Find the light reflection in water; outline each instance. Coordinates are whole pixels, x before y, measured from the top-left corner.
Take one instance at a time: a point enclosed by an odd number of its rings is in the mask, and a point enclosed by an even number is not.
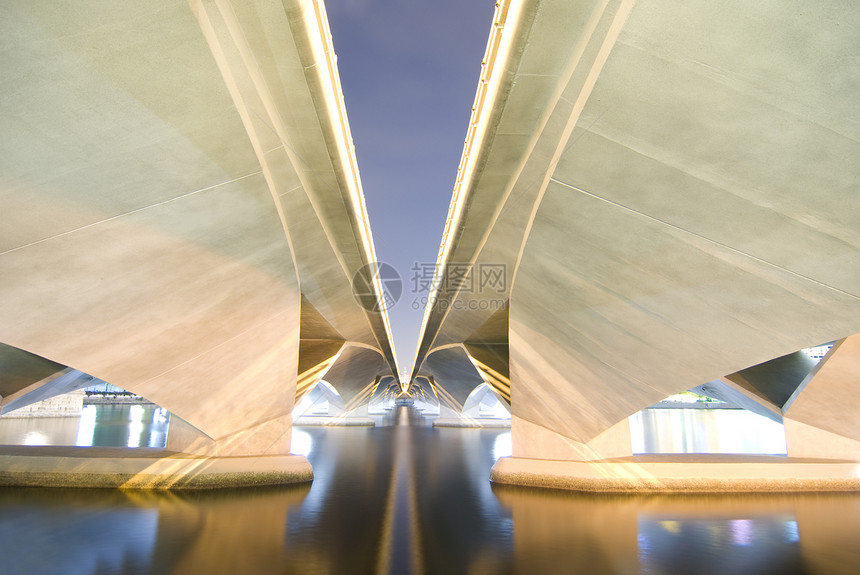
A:
[[[512,510],[514,525],[514,572],[557,573],[641,573],[682,574],[859,573],[860,569],[860,498],[857,494],[761,495],[663,495],[655,496],[575,494],[496,486],[493,492]]]
[[[23,442],[24,445],[32,446],[36,446],[47,445],[49,440],[45,434],[41,432],[37,431],[29,431],[25,436]]]
[[[511,432],[502,432],[496,438],[493,448],[493,459],[496,460],[502,457],[507,457],[512,455],[512,437]]]
[[[783,425],[746,410],[736,409],[655,409],[642,410],[630,417],[631,436],[634,453],[707,453],[786,454],[785,435]]]
[[[141,436],[144,429],[143,419],[144,413],[143,407],[139,405],[130,405],[128,413],[128,436],[127,447],[132,448],[140,446]]]
[[[75,445],[80,446],[92,446],[97,416],[97,406],[93,405],[88,405],[83,407],[79,421],[76,441]]]
[[[313,446],[313,440],[309,433],[295,427],[292,432],[291,441],[291,453],[307,457],[311,453]]]
[[[489,471],[511,432],[497,429],[435,429],[404,409],[389,419],[404,425],[374,428],[295,428],[293,440],[306,436],[315,482],[297,488],[164,494],[134,492],[0,489],[0,569],[4,574],[215,573],[322,573],[589,573],[739,573],[860,573],[860,495],[683,496],[606,496],[523,489],[489,484]]]
[[[81,447],[97,446],[116,447],[136,447],[143,446],[161,448],[165,447],[169,422],[169,412],[152,404],[108,405],[84,405],[79,417],[35,417],[0,419],[0,444],[15,445],[73,445]]]

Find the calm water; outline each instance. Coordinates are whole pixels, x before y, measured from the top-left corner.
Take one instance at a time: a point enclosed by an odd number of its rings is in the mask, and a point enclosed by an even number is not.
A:
[[[113,405],[85,405],[79,417],[54,417],[0,418],[0,445],[65,445],[121,447],[165,447],[169,421],[169,412],[152,404],[123,404]]]
[[[590,496],[496,486],[487,481],[495,449],[503,449],[508,432],[500,430],[434,429],[406,408],[399,408],[385,428],[297,428],[294,433],[314,466],[316,480],[311,485],[289,488],[182,494],[124,493],[116,491],[78,490],[0,489],[0,573],[25,575],[143,573],[191,574],[322,573],[530,573],[734,573],[860,573],[860,495],[760,496]]]

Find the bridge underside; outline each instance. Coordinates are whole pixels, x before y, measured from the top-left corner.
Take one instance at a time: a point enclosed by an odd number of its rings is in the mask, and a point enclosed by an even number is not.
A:
[[[311,0],[232,2],[193,0],[104,6],[101,2],[7,3],[0,11],[3,98],[0,102],[0,213],[0,393],[5,411],[82,384],[68,379],[74,369],[145,397],[173,413],[169,448],[213,456],[288,455],[294,401],[355,349],[361,349],[366,367],[357,378],[341,377],[340,392],[351,397],[397,370],[386,314],[367,310],[353,296],[352,277],[375,257],[323,5]]]
[[[482,380],[502,391],[510,385],[514,460],[590,461],[631,455],[628,416],[682,390],[713,382],[784,421],[790,456],[860,460],[860,418],[845,407],[858,399],[856,335],[860,330],[860,199],[857,194],[860,121],[854,101],[860,82],[860,51],[849,30],[860,23],[860,10],[841,4],[770,4],[642,1],[570,2],[547,0],[503,3],[498,10],[440,255],[438,305],[427,312],[413,376],[435,374],[434,359],[459,346]],[[838,343],[821,365],[784,369],[798,350],[834,341]],[[501,462],[496,479],[517,482],[523,470]],[[453,268],[470,264],[472,283],[450,281]],[[481,273],[493,269],[504,271],[502,286]],[[457,387],[463,380],[455,375],[449,382],[437,376],[436,385]],[[633,463],[623,462],[609,474],[620,477]],[[494,309],[506,309],[505,321],[493,320]]]

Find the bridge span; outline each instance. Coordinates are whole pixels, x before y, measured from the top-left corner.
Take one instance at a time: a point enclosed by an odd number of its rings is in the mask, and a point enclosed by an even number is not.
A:
[[[512,406],[513,457],[496,465],[496,481],[582,486],[609,476],[625,489],[664,474],[666,484],[681,477],[633,462],[627,417],[672,394],[705,384],[785,423],[789,457],[827,458],[838,480],[851,476],[860,456],[860,384],[860,292],[860,115],[855,103],[860,83],[860,50],[854,36],[860,11],[841,2],[764,4],[614,0],[604,1],[529,0],[499,2],[438,258],[432,305],[427,307],[411,378],[428,378],[456,410],[477,383],[488,383]],[[797,354],[800,349],[831,342],[837,343],[817,367]],[[713,472],[715,489],[741,479],[745,467]],[[790,466],[756,471],[760,477],[789,478],[805,473]],[[617,466],[590,467],[577,462],[620,459]],[[712,473],[688,460],[690,477]]]
[[[0,213],[0,394],[5,411],[86,384],[86,378],[59,377],[75,369],[143,396],[173,413],[168,449],[198,456],[280,456],[303,480],[310,477],[306,461],[289,455],[293,404],[328,373],[347,406],[365,404],[382,378],[397,376],[397,364],[375,270],[376,258],[323,2],[315,0],[253,1],[190,0],[152,3],[18,2],[5,8],[1,26],[3,97],[0,101]],[[362,279],[361,299],[354,298],[353,277]]]

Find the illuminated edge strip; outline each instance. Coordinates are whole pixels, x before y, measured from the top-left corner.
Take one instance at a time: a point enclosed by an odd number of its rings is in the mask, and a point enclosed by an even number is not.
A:
[[[324,108],[332,125],[341,127],[334,134],[341,168],[347,176],[348,195],[352,212],[358,216],[361,248],[366,263],[373,267],[373,284],[388,342],[388,347],[394,361],[394,376],[399,379],[399,372],[389,319],[382,300],[382,286],[377,267],[377,261],[354,148],[336,62],[337,58],[333,49],[332,38],[324,5],[323,0],[306,0],[311,9],[304,7],[301,12],[304,23],[308,30],[318,32],[309,34],[314,62],[325,63],[325,66],[314,66],[321,85],[328,89],[322,90]]]
[[[419,339],[413,360],[412,375],[416,375],[418,355],[433,308],[431,304],[438,296],[439,287],[446,262],[452,248],[448,242],[449,232],[458,225],[463,216],[463,207],[465,196],[469,190],[461,188],[463,181],[468,181],[475,168],[474,158],[481,146],[489,126],[489,122],[485,120],[489,115],[498,96],[502,73],[495,73],[497,64],[508,60],[515,34],[511,33],[503,34],[507,22],[517,22],[525,1],[509,0],[498,0],[485,54],[472,112],[445,225],[432,281],[431,290],[425,310]]]

